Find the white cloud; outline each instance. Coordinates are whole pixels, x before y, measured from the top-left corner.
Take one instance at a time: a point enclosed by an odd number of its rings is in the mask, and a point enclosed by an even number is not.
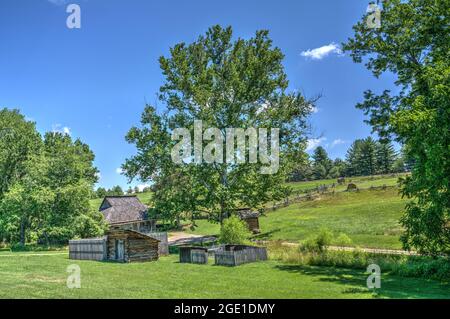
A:
[[[338,55],[342,55],[343,53],[339,45],[333,42],[331,43],[318,48],[311,49],[304,51],[301,52],[301,56],[315,60],[320,60],[329,55],[334,53]]]
[[[101,173],[100,172],[96,172],[95,175],[99,181],[101,178]]]
[[[310,151],[313,150],[325,141],[326,141],[326,138],[324,137],[320,137],[322,138],[318,138],[308,139],[307,144],[306,151]]]
[[[116,172],[117,174],[121,174],[125,172],[124,171],[123,169],[119,167],[120,168],[116,168]]]
[[[333,140],[331,144],[331,148],[332,147],[339,145],[348,143],[348,141],[340,139],[340,138]]]
[[[71,130],[70,128],[66,126],[62,126],[61,124],[53,124],[52,127],[52,132],[57,133],[62,133],[66,135],[71,135]]]

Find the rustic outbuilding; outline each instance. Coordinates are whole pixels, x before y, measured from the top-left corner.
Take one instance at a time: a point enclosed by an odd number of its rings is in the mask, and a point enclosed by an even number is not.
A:
[[[133,230],[112,229],[102,238],[74,240],[69,241],[69,259],[97,260],[104,260],[122,262],[153,261],[159,259],[159,240],[145,234]]]
[[[107,250],[108,260],[113,260],[122,262],[145,261],[149,261],[158,260],[159,256],[158,249],[159,240],[144,234],[131,230],[110,230],[107,234]]]
[[[168,236],[166,232],[157,232],[157,226],[156,228],[157,219],[149,217],[149,208],[141,202],[136,195],[126,195],[124,196],[106,196],[100,206],[99,210],[103,215],[106,221],[109,225],[110,230],[132,230],[159,240],[159,255],[168,255],[169,253]]]
[[[149,218],[148,207],[142,203],[136,195],[128,195],[126,196],[106,196],[102,202],[99,210],[103,215],[105,219],[112,229],[128,229],[137,231],[143,233],[153,232],[156,231],[156,220]]]
[[[207,263],[208,259],[208,248],[204,247],[194,246],[179,246],[179,251],[180,263]]]
[[[224,245],[223,249],[219,250],[214,253],[215,261],[215,265],[233,266],[237,266],[242,264],[260,261],[264,261],[268,259],[266,247],[261,247],[242,245]]]
[[[240,219],[244,221],[247,225],[249,230],[255,234],[260,232],[259,221],[260,213],[257,211],[251,210],[248,208],[237,209],[237,214]]]

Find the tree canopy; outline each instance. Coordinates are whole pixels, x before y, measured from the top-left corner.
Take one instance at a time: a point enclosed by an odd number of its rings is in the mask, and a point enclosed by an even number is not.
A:
[[[78,140],[73,141],[71,137],[66,134],[50,132],[45,134],[43,138],[36,130],[33,122],[27,121],[23,115],[17,110],[2,109],[0,113],[0,132],[5,133],[0,136],[0,145],[6,146],[0,150],[0,166],[4,175],[0,200],[0,240],[12,243],[40,242],[48,244],[53,243],[62,243],[73,237],[102,234],[103,226],[102,216],[97,212],[91,211],[89,201],[93,186],[97,179],[97,169],[93,166],[94,154],[87,145]]]
[[[266,202],[279,197],[288,190],[283,183],[294,159],[301,159],[305,145],[304,131],[306,127],[305,119],[314,106],[300,94],[287,92],[288,82],[282,63],[284,57],[280,49],[273,46],[266,30],[258,31],[251,39],[233,38],[231,27],[224,28],[215,25],[191,44],[179,43],[170,49],[170,57],[160,57],[160,64],[165,80],[160,89],[160,101],[168,108],[160,115],[154,106],[147,105],[141,118],[141,127],[132,127],[126,138],[128,142],[136,145],[138,153],[126,161],[123,168],[129,178],[155,182],[155,209],[172,218],[183,212],[202,213],[214,220],[221,221],[238,207],[243,206],[259,208]],[[208,139],[225,140],[228,128],[239,128],[244,130],[255,128],[279,129],[280,167],[274,174],[261,174],[259,170],[267,164],[259,162],[253,163],[236,161],[232,163],[222,161],[176,164],[171,159],[171,151],[175,144],[170,135],[178,128],[188,128],[190,137],[194,136],[194,121],[201,121],[204,128],[217,128],[213,136],[208,136],[208,130],[204,131],[203,150],[207,145]],[[210,152],[217,159],[224,156],[220,150],[216,149]],[[244,158],[250,157],[248,149],[234,156]],[[196,156],[195,152],[189,152],[187,158]]]
[[[366,23],[367,15],[354,26],[354,37],[349,39],[343,49],[350,53],[354,61],[359,63],[365,61],[365,65],[377,77],[386,72],[394,73],[397,77],[396,82],[399,88],[399,93],[394,93],[387,90],[378,95],[371,91],[364,92],[365,101],[357,106],[369,117],[368,121],[376,132],[384,139],[394,138],[403,145],[407,157],[413,159],[412,174],[403,180],[402,194],[412,200],[407,206],[401,222],[406,229],[402,239],[405,249],[416,248],[421,252],[433,254],[450,253],[450,221],[449,217],[450,203],[449,185],[450,173],[450,106],[450,2],[446,0],[386,0],[382,2],[381,23],[380,28],[369,28]]]

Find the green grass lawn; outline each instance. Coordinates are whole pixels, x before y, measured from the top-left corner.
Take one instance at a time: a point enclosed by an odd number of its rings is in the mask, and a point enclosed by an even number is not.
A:
[[[69,260],[66,254],[38,256],[28,253],[0,253],[0,298],[253,298],[430,298],[450,298],[450,285],[429,280],[397,277],[382,273],[381,289],[375,294],[366,288],[367,274],[357,270],[338,269],[323,267],[308,267],[285,264],[275,261],[271,261],[248,264],[233,268],[220,266],[209,265],[180,264],[176,255],[161,258],[156,262],[124,264],[105,262]],[[66,267],[71,264],[78,264],[81,269],[81,289],[67,289],[66,284],[67,276]]]
[[[260,218],[261,233],[257,238],[269,240],[284,240],[297,242],[317,233],[322,228],[328,228],[337,235],[345,232],[352,240],[354,245],[363,247],[401,249],[401,244],[399,239],[402,229],[399,222],[405,202],[398,194],[398,190],[394,188],[389,188],[385,190],[365,190],[358,192],[341,192],[334,195],[325,195],[320,199],[298,203],[289,206],[267,214]],[[219,233],[219,225],[210,223],[205,220],[196,221],[199,226],[193,233],[212,235]]]

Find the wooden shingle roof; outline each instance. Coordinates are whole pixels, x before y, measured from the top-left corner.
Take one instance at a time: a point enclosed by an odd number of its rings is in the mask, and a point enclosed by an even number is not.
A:
[[[111,224],[115,224],[147,220],[148,217],[147,212],[148,208],[135,195],[130,196],[106,196],[103,201],[99,209],[102,213],[106,221]]]
[[[260,214],[259,212],[255,210],[251,210],[250,208],[239,208],[241,209],[236,209],[236,212],[239,218],[241,219],[256,218],[260,216]]]

